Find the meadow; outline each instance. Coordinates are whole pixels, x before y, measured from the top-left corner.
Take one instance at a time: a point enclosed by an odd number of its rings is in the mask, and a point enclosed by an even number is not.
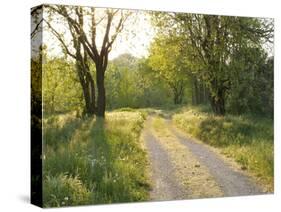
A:
[[[164,116],[169,114],[175,126],[182,130],[188,135],[216,148],[227,157],[232,158],[241,165],[241,169],[246,170],[255,177],[269,191],[273,191],[274,164],[273,131],[271,119],[243,116],[228,115],[223,117],[214,115],[203,107],[185,106],[170,110],[158,110],[151,108],[139,109],[123,108],[106,113],[106,119],[89,117],[84,118],[80,117],[74,112],[46,116],[43,123],[44,127],[44,153],[43,157],[44,165],[43,195],[45,207],[58,207],[63,206],[97,204],[142,201],[149,200],[149,193],[151,189],[151,183],[149,177],[148,161],[147,154],[140,139],[140,135],[146,118],[148,114]]]
[[[44,120],[44,135],[43,140],[44,144],[43,167],[43,195],[45,207],[54,207],[76,205],[140,201],[147,200],[150,186],[148,181],[146,169],[147,165],[146,153],[144,151],[139,139],[140,134],[145,117],[144,113],[136,112],[121,112],[107,112],[105,120],[97,118],[77,118],[75,113],[71,113],[47,116]]]

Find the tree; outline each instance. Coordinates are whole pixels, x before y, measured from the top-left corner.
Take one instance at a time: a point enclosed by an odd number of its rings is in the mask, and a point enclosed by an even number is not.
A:
[[[44,61],[45,61],[42,68],[42,93],[44,101],[43,107],[44,113],[49,113],[62,112],[74,110],[77,110],[84,106],[83,102],[83,98],[78,77],[75,72],[75,64],[66,60],[63,58],[45,58]]]
[[[168,84],[174,95],[173,99],[175,104],[181,104],[183,100],[184,95],[187,81],[186,79],[187,77],[185,69],[187,68],[184,63],[183,60],[180,47],[180,41],[175,37],[163,37],[163,36],[155,39],[154,43],[151,46],[150,50],[150,54],[148,62],[152,69],[156,74],[158,76]]]
[[[31,39],[33,39],[37,33],[42,31],[42,25],[43,21],[42,12],[42,6],[36,6],[38,7],[33,7],[31,10],[31,20],[32,18],[31,23]]]
[[[108,90],[106,100],[107,98],[107,109],[113,109],[125,107],[137,108],[167,105],[171,103],[171,93],[168,87],[163,80],[156,76],[156,72],[152,70],[150,66],[148,65],[147,58],[137,58],[129,54],[121,54],[116,59],[110,60],[107,71],[105,81],[106,90]]]
[[[162,80],[152,68],[149,64],[149,58],[141,58],[138,63],[138,66],[135,79],[136,78],[135,82],[137,87],[137,90],[139,94],[137,102],[140,108],[141,107],[155,107],[171,105],[173,101],[171,97],[173,97],[173,95],[170,88],[164,80]]]
[[[65,38],[64,38],[63,34],[59,33],[52,25],[49,20],[45,20],[46,24],[53,34],[61,44],[63,49],[64,53],[73,59],[74,59],[76,68],[75,70],[77,74],[83,93],[85,104],[85,108],[84,113],[90,115],[94,115],[96,111],[95,90],[95,83],[93,78],[93,74],[91,72],[88,59],[88,56],[85,50],[83,49],[82,44],[77,33],[73,28],[71,24],[68,21],[68,29],[70,33],[71,37],[71,46],[68,45]],[[49,6],[51,14],[52,16],[54,11],[59,11],[63,8],[66,9],[65,6]],[[83,27],[83,21],[79,24]],[[74,53],[73,50],[71,50],[74,49]]]
[[[71,30],[76,33],[79,44],[79,46],[81,42],[85,53],[86,52],[95,64],[96,72],[97,91],[98,95],[97,100],[97,116],[104,117],[105,113],[106,101],[106,96],[104,83],[105,73],[108,63],[108,56],[116,39],[118,35],[124,28],[124,24],[129,16],[131,14],[118,9],[104,9],[104,14],[98,16],[96,12],[95,8],[82,9],[84,8],[77,6],[76,7],[57,6],[51,8],[65,18],[69,25]],[[100,48],[98,48],[97,38],[97,27],[102,23],[106,24],[103,37]],[[90,21],[90,29],[88,32],[87,27],[84,27],[84,21],[85,17],[88,17]]]
[[[225,115],[225,106],[226,96],[231,87],[230,71],[232,70],[231,63],[234,59],[233,56],[246,48],[262,48],[262,39],[270,39],[272,30],[271,25],[263,25],[264,21],[256,18],[234,17],[222,16],[200,15],[188,15],[184,16],[178,15],[177,18],[185,24],[185,31],[192,47],[194,52],[196,52],[195,56],[203,65],[203,69],[199,70],[200,73],[210,92],[210,100],[213,111],[219,115]]]
[[[162,34],[169,34],[173,33],[182,36],[185,41],[186,49],[186,55],[187,59],[193,66],[193,72],[195,72],[197,78],[204,82],[210,96],[210,103],[215,114],[220,115],[225,115],[225,102],[227,93],[230,89],[231,81],[229,71],[231,70],[230,63],[233,59],[233,54],[238,52],[242,48],[250,48],[254,47],[261,48],[263,41],[272,39],[273,28],[270,20],[268,21],[262,19],[254,18],[235,17],[225,16],[201,15],[193,14],[171,13],[156,13],[155,16],[154,21],[161,30]]]
[[[140,91],[137,87],[137,74],[136,76],[138,62],[136,58],[129,54],[123,54],[110,61],[109,64],[106,77],[106,89],[111,92],[107,92],[107,104],[109,108],[132,107],[136,107],[136,100]]]
[[[255,48],[247,48],[242,51],[242,49],[234,55],[230,65],[231,69],[230,73],[231,81],[230,89],[227,96],[227,107],[229,111],[235,114],[249,113],[260,114],[264,116],[273,117],[273,71],[274,73],[273,64],[273,57],[268,58],[266,53],[263,49]]]

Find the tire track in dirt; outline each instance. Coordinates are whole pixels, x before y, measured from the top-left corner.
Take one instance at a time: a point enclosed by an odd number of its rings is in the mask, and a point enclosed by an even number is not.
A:
[[[209,171],[215,179],[219,184],[225,196],[233,196],[252,195],[256,195],[264,193],[260,187],[255,183],[253,179],[233,167],[225,161],[216,153],[211,150],[207,145],[201,144],[189,138],[182,132],[174,127],[166,120],[167,125],[170,126],[169,128],[182,144],[188,147],[196,157],[197,157],[201,164],[205,164],[208,167]]]
[[[150,161],[150,168],[152,184],[151,200],[166,200],[187,199],[200,198],[215,197],[259,194],[263,193],[256,183],[248,176],[237,170],[225,161],[216,153],[212,151],[205,145],[189,139],[186,135],[174,127],[169,119],[159,118],[156,116],[149,116],[146,122],[142,135],[148,154]],[[153,122],[159,122],[158,126]]]
[[[187,148],[178,141],[175,136],[174,136],[164,129],[159,131],[155,130],[153,124],[155,117],[149,117],[146,123],[146,126],[143,133],[143,138],[149,155],[152,183],[151,200],[164,200],[187,199],[209,197],[215,197],[222,196],[222,193],[219,187],[208,172],[207,168],[203,165],[199,165],[198,161]]]
[[[151,118],[147,121],[142,135],[148,154],[150,161],[150,168],[152,185],[152,189],[150,193],[151,200],[166,200],[183,199],[187,198],[188,192],[187,190],[183,189],[179,182],[174,174],[176,168],[172,164],[169,157],[167,152],[163,148],[151,131]]]

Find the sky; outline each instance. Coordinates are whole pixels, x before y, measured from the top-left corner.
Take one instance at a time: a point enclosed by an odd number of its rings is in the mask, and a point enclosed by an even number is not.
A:
[[[109,59],[113,59],[124,53],[128,53],[136,57],[146,57],[148,54],[148,49],[155,35],[155,32],[150,22],[150,18],[146,11],[136,11],[130,10],[134,12],[127,20],[124,28],[117,38],[114,43],[111,51],[109,54]],[[49,56],[58,56],[62,55],[62,48],[60,43],[47,26],[44,29],[43,43],[47,46],[47,52]],[[44,19],[49,20],[51,24],[59,33],[63,35],[65,41],[71,46],[71,36],[68,29],[67,24],[59,15],[54,15],[50,18],[47,14],[44,14]],[[106,21],[102,21],[97,28],[97,33],[96,42],[99,48],[102,43]],[[105,9],[101,8],[96,9],[97,16],[96,21],[98,21],[100,17],[103,17]],[[88,21],[87,23],[87,16],[85,16],[85,30],[90,32],[90,26]],[[114,24],[116,25],[119,17],[117,16]],[[112,29],[114,33],[114,25]],[[73,48],[70,49],[74,52]],[[122,11],[128,12],[124,10]]]
[[[126,22],[124,29],[119,35],[113,45],[112,50],[109,54],[109,58],[110,60],[115,58],[122,54],[128,53],[134,56],[139,58],[148,56],[148,50],[151,43],[156,33],[153,27],[150,22],[150,17],[147,11],[135,10],[122,10],[125,12],[131,11],[133,13],[130,17]],[[56,14],[52,15],[51,20],[47,13],[44,13],[44,19],[48,20],[51,24],[57,31],[63,35],[64,39],[72,51],[74,53],[71,42],[71,36],[68,29],[67,24],[64,19],[60,16]],[[46,26],[44,29],[43,43],[47,46],[47,50],[48,56],[52,57],[59,56],[63,56],[62,52],[62,47],[60,43],[57,39],[52,33]],[[96,42],[98,46],[102,44],[106,20],[104,20],[98,25]],[[105,9],[101,8],[96,8],[97,17],[96,20],[104,16]],[[273,50],[270,45],[263,45],[269,55],[273,55]],[[87,15],[85,17],[85,31],[90,31],[90,27]],[[119,17],[116,17],[114,24],[116,25]],[[114,29],[114,26],[111,28]]]

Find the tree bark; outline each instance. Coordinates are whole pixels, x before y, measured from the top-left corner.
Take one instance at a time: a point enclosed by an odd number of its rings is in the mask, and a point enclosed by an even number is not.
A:
[[[95,95],[95,86],[94,81],[91,76],[88,80],[89,80],[89,104],[90,102],[89,114],[90,114],[94,115],[96,111]]]
[[[210,99],[212,109],[215,114],[220,116],[224,116],[226,111],[225,110],[225,93],[224,89],[218,89],[218,91],[216,95],[215,96],[211,96]]]
[[[95,92],[94,86],[92,82],[91,81],[87,81],[86,83],[82,85],[83,94],[85,103],[85,111],[84,109],[85,114],[90,115],[94,115],[95,113],[95,97],[93,93]]]
[[[96,65],[96,73],[97,89],[98,93],[97,100],[97,116],[101,117],[105,117],[105,111],[106,99],[106,95],[104,83],[104,75],[105,71],[102,66]]]
[[[82,61],[80,62],[76,62],[76,67],[80,83],[82,88],[85,104],[84,114],[90,115],[94,115],[96,111],[95,100],[95,88],[94,81],[90,73],[90,71],[89,66]]]
[[[204,91],[205,93],[204,89],[204,86],[194,75],[192,78],[192,104],[195,105],[201,104],[205,102],[204,99],[204,94],[205,96]]]
[[[177,82],[173,87],[172,85],[174,97],[174,104],[181,104],[183,100],[184,92],[184,82],[182,81]]]

